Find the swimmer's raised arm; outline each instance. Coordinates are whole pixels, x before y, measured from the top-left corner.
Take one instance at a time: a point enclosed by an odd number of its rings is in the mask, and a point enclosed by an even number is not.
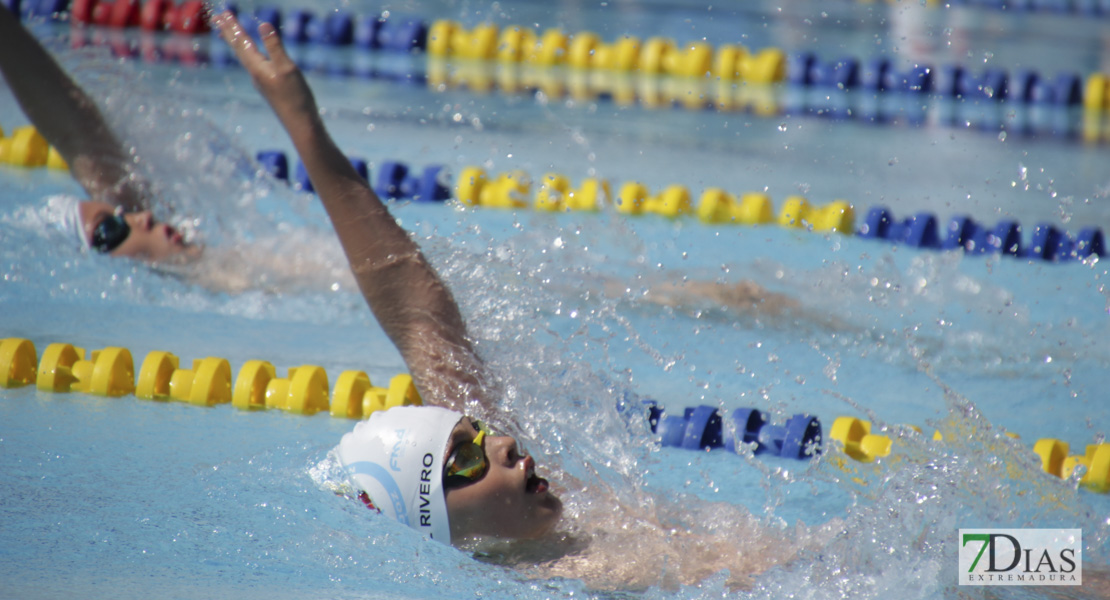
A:
[[[67,162],[74,177],[85,188],[91,199],[110,203],[129,211],[142,210],[145,196],[141,182],[132,179],[127,169],[129,156],[110,129],[93,101],[60,67],[50,55],[9,10],[0,3],[0,70],[24,112],[36,128]]]
[[[300,70],[286,54],[275,29],[265,22],[258,29],[269,57],[264,56],[233,15],[224,12],[214,21],[287,131],[332,222],[361,291],[379,323],[401,353],[417,385],[426,399],[462,410],[466,400],[480,400],[482,367],[467,338],[465,324],[452,294],[422,254],[418,246],[390,215],[388,210],[334,142],[320,118],[315,99]]]

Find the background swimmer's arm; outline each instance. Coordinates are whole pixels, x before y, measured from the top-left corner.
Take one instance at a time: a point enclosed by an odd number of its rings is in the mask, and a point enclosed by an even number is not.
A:
[[[144,196],[141,184],[131,179],[126,167],[130,159],[108,127],[96,105],[78,85],[66,74],[34,37],[22,25],[17,17],[0,4],[0,69],[24,112],[37,129],[67,162],[73,175],[92,198],[120,206],[129,211],[142,209]]]
[[[406,232],[398,225],[364,179],[354,169],[326,131],[312,93],[298,67],[288,58],[276,33],[268,23],[258,29],[270,58],[263,56],[235,18],[227,12],[216,19],[222,33],[289,134],[328,213],[362,293],[381,326],[400,351],[420,391],[430,400],[463,409],[463,402],[479,395],[482,367],[467,339],[465,325],[453,296]]]

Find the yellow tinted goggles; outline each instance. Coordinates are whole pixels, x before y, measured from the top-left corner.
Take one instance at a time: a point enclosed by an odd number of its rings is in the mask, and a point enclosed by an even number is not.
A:
[[[487,432],[475,421],[475,427],[480,429],[479,433],[473,440],[457,445],[448,457],[445,465],[443,482],[445,489],[462,486],[480,480],[489,469],[489,461],[484,449],[484,439]]]

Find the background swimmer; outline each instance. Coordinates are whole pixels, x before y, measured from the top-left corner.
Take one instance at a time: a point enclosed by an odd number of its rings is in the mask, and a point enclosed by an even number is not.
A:
[[[47,198],[48,218],[74,236],[82,247],[110,256],[133,258],[156,264],[161,271],[178,274],[208,290],[235,293],[253,289],[276,291],[309,288],[326,289],[337,284],[349,290],[356,285],[344,265],[304,257],[285,237],[218,248],[189,243],[178,229],[155,218],[149,207],[155,199],[148,181],[132,167],[133,158],[112,130],[93,99],[57,63],[32,34],[6,8],[0,7],[0,71],[30,122],[66,160],[75,179],[86,191],[87,201],[63,194]],[[662,281],[651,284],[647,293],[636,296],[637,301],[681,308],[711,305],[736,313],[775,316],[788,309],[797,314],[797,301],[769,292],[751,282],[728,284],[706,281]],[[602,281],[604,296],[619,297],[625,294],[625,281]]]
[[[66,161],[74,178],[86,192],[86,200],[65,193],[46,198],[42,218],[31,219],[30,223],[59,226],[83,248],[112,257],[130,258],[145,261],[162,273],[177,276],[212,291],[237,293],[253,289],[280,291],[308,288],[320,289],[353,288],[354,284],[336,249],[334,265],[324,249],[303,257],[286,236],[255,236],[249,244],[240,240],[214,248],[190,242],[179,229],[154,217],[151,208],[157,199],[150,182],[134,167],[138,160],[121,142],[90,95],[69,76],[39,42],[6,7],[0,6],[0,72],[27,118]],[[323,240],[304,238],[299,243],[325,247],[331,236]]]
[[[26,116],[50,144],[65,158],[76,181],[86,190],[87,200],[61,194],[47,199],[49,217],[79,240],[81,246],[110,256],[134,258],[157,264],[164,271],[183,273],[186,279],[213,291],[238,292],[259,288],[277,291],[307,287],[326,288],[337,283],[348,289],[356,285],[344,265],[327,264],[298,255],[290,256],[286,237],[274,243],[236,244],[234,248],[205,248],[187,241],[180,230],[155,218],[150,208],[154,198],[148,181],[132,167],[133,158],[112,130],[94,101],[56,62],[33,35],[6,8],[0,7],[0,70]],[[697,304],[713,304],[738,313],[778,314],[785,308],[797,308],[794,301],[763,289],[754,283],[724,284],[705,281],[661,282],[650,285],[650,292],[637,300],[679,308]],[[617,297],[623,294],[624,282],[604,281],[604,294]]]
[[[545,479],[537,476],[535,460],[521,450],[514,437],[487,435],[460,413],[431,407],[386,411],[361,424],[340,443],[339,455],[367,495],[362,500],[440,540],[466,544],[468,538],[527,539],[531,542],[482,546],[485,557],[538,574],[581,578],[598,587],[621,588],[694,583],[728,568],[730,585],[743,586],[751,575],[786,560],[799,550],[828,537],[830,529],[815,535],[800,527],[784,542],[780,532],[762,533],[756,519],[740,508],[723,504],[671,501],[643,491],[633,497],[619,497],[609,489],[585,490],[573,481],[561,481],[569,493],[588,494],[591,500],[581,504],[571,524],[555,527],[562,508]],[[486,410],[498,413],[498,403],[482,361],[471,344],[463,318],[453,296],[406,231],[399,227],[375,193],[355,171],[325,129],[312,93],[299,69],[287,55],[273,27],[262,23],[259,32],[270,58],[264,57],[233,15],[226,13],[216,19],[220,29],[291,138],[328,213],[367,304],[400,353],[425,400],[461,411]],[[711,511],[720,528],[693,530],[673,525],[695,510]],[[738,535],[746,541],[747,552],[739,551]],[[392,469],[397,476],[376,475]],[[450,531],[440,517],[446,513]],[[415,430],[422,439],[410,439]]]
[[[128,168],[131,158],[108,126],[92,99],[67,75],[7,8],[0,7],[0,70],[24,112],[38,130],[68,163],[71,173],[88,194],[88,200],[58,199],[54,201],[86,247],[111,256],[137,258],[153,262],[184,262],[199,256],[200,248],[185,241],[181,233],[169,224],[157,222],[149,209],[150,194],[145,181]]]
[[[112,257],[130,258],[145,261],[161,273],[173,275],[211,291],[236,293],[257,289],[269,292],[308,289],[354,288],[354,283],[338,251],[327,252],[331,236],[319,240],[302,230],[295,245],[288,236],[256,236],[250,241],[204,247],[187,240],[182,231],[154,217],[151,208],[157,199],[150,181],[134,168],[136,161],[108,123],[95,101],[67,74],[39,42],[7,8],[0,6],[0,71],[24,113],[39,132],[55,147],[67,162],[75,180],[85,189],[87,200],[63,193],[46,199],[42,219],[32,219],[31,223],[59,226],[83,248]],[[296,251],[298,246],[313,245],[316,251],[308,255]]]

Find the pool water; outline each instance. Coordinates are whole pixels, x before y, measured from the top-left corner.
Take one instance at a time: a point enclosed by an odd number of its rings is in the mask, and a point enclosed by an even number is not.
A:
[[[1060,438],[1076,448],[1105,440],[1110,414],[1104,395],[1110,382],[1105,262],[1054,263],[926,251],[843,235],[602,214],[557,214],[396,202],[390,209],[419,240],[451,286],[517,421],[500,423],[546,464],[557,486],[576,479],[588,489],[565,490],[569,513],[597,516],[603,490],[672,507],[680,526],[732,535],[742,552],[824,526],[840,531],[832,541],[757,575],[750,590],[731,590],[722,574],[692,586],[596,592],[580,581],[513,570],[428,541],[320,488],[312,475],[352,422],[332,418],[42,392],[26,387],[0,392],[0,598],[212,598],[708,597],[851,598],[1042,597],[1037,588],[973,588],[956,586],[956,530],[979,527],[1082,528],[1086,570],[1107,568],[1110,498],[1042,473],[1031,446],[1038,438]],[[139,362],[151,350],[228,358],[235,374],[246,360],[323,365],[331,381],[350,368],[383,382],[405,367],[343,273],[342,255],[317,201],[265,176],[250,159],[257,150],[292,148],[240,69],[120,62],[100,48],[67,49],[64,36],[54,46],[141,157],[140,168],[163,186],[162,214],[185,220],[213,250],[240,248],[235,266],[250,279],[246,290],[209,290],[182,274],[79,253],[37,216],[45,196],[81,192],[67,174],[0,168],[0,336],[31,338],[40,353],[52,342],[127,347]],[[1109,225],[1105,146],[938,124],[879,126],[800,115],[697,112],[429,87],[313,74],[308,76],[340,147],[378,167],[387,160],[504,170],[641,181],[653,190],[669,184],[768,192],[776,201],[799,192],[817,204],[845,198],[858,210],[884,203],[897,213],[969,214],[983,221],[1052,222],[1067,230]],[[693,3],[461,2],[390,4],[394,13],[597,31],[605,40],[626,33],[815,50],[824,57],[881,53],[900,60],[1094,72],[1107,63],[1103,22],[1074,16],[846,3],[745,3],[745,9],[707,8]],[[855,463],[833,447],[811,461],[659,448],[643,421],[615,411],[627,393],[652,398],[673,411],[698,404],[761,408],[780,421],[798,412],[819,416],[826,430],[839,415],[868,418],[896,439],[894,454],[873,463]],[[644,289],[682,279],[754,283],[798,301],[800,308],[782,315],[742,313],[704,302],[666,308],[642,300]],[[25,121],[9,94],[0,94],[0,124],[9,130]],[[746,512],[759,522],[746,536],[728,532]],[[351,2],[355,13],[384,8]],[[626,291],[600,293],[606,281]]]

